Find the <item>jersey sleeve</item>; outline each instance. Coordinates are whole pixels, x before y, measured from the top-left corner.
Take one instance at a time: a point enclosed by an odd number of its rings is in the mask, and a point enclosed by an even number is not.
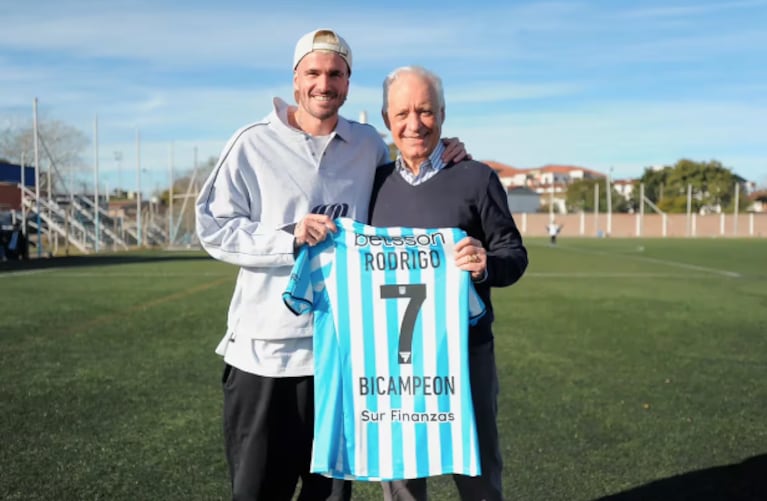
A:
[[[471,326],[475,326],[486,313],[486,307],[483,301],[477,292],[473,284],[470,284],[469,291],[469,322]]]
[[[312,311],[314,300],[314,292],[312,283],[311,262],[309,247],[305,245],[300,248],[294,265],[291,272],[288,284],[285,291],[282,296],[285,304],[294,314],[299,315]]]

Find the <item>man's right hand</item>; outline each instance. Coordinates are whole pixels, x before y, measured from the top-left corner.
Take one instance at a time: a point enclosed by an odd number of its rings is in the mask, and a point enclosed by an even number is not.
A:
[[[311,246],[315,245],[323,241],[327,236],[328,232],[336,232],[337,228],[334,222],[329,216],[322,214],[308,214],[297,223],[294,230],[294,234],[296,246],[307,244]]]

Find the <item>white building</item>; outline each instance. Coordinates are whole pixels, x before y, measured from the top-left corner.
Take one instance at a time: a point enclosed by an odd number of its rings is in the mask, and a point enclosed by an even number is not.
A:
[[[566,197],[568,185],[577,180],[605,178],[604,174],[583,167],[559,165],[547,165],[542,167],[522,169],[491,161],[483,161],[497,172],[501,181],[510,193],[513,188],[523,187],[538,195],[538,207],[553,205],[558,213],[566,213]]]

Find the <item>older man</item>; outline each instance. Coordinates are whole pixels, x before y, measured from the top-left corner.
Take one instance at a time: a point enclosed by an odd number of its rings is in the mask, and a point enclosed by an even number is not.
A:
[[[295,46],[293,68],[294,107],[275,97],[273,111],[264,119],[239,129],[225,146],[218,163],[201,190],[196,203],[197,231],[202,245],[211,256],[240,268],[229,309],[226,332],[216,351],[224,357],[224,437],[234,500],[292,500],[299,478],[301,482],[300,500],[318,500],[348,496],[348,485],[343,492],[334,491],[331,479],[309,473],[314,415],[312,328],[310,316],[295,317],[284,305],[281,298],[294,263],[294,249],[304,243],[314,245],[335,229],[332,218],[344,216],[366,221],[370,192],[376,167],[388,161],[388,149],[374,127],[343,119],[338,113],[348,94],[353,55],[347,42],[333,30],[319,28],[301,37]],[[454,155],[465,156],[461,142],[453,141]]]
[[[455,475],[454,479],[462,500],[502,500],[502,461],[496,424],[498,385],[494,355],[494,345],[491,325],[493,320],[490,288],[511,285],[521,277],[528,264],[527,253],[518,230],[508,208],[506,193],[493,169],[477,161],[443,162],[441,158],[442,146],[439,140],[445,116],[445,105],[441,80],[438,76],[421,67],[402,67],[393,72],[384,80],[383,118],[400,153],[396,161],[377,170],[369,213],[372,226],[447,227],[459,227],[470,235],[456,246],[456,258],[458,266],[470,272],[478,293],[488,307],[488,313],[469,333],[469,361],[472,397],[477,425],[482,475],[477,477]],[[427,499],[426,478],[383,483],[385,500],[423,500]]]

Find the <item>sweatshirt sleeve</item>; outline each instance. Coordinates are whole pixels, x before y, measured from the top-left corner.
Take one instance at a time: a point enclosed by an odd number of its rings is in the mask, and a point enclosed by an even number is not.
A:
[[[243,129],[231,139],[225,148],[216,166],[205,182],[197,198],[195,208],[197,233],[202,246],[213,258],[242,267],[292,266],[294,262],[294,238],[289,226],[275,227],[261,223],[262,203],[260,188],[255,171],[248,163],[248,157],[241,144],[241,138],[247,129]]]
[[[523,244],[521,235],[509,210],[506,191],[495,173],[489,169],[486,191],[479,207],[487,254],[487,286],[500,287],[511,285],[521,278],[527,268],[528,262],[527,251]]]

